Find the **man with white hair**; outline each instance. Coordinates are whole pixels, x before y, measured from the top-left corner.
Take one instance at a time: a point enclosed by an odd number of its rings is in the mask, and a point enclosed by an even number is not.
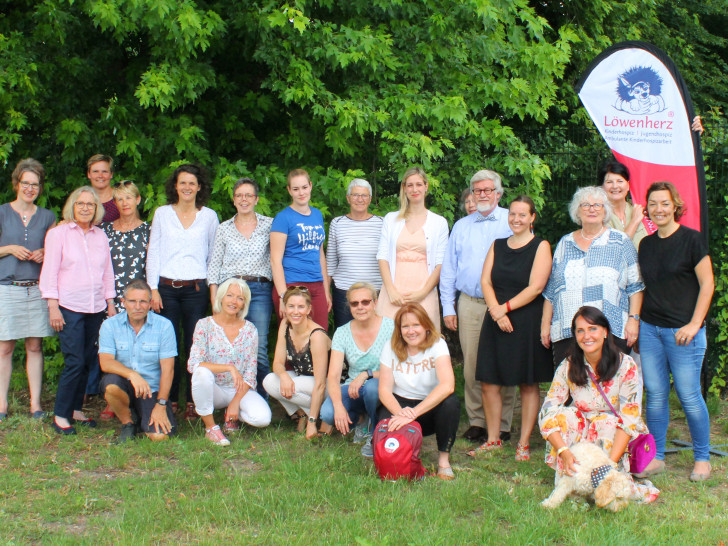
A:
[[[496,239],[509,237],[512,233],[508,225],[508,211],[498,205],[503,192],[500,174],[490,170],[480,170],[471,178],[470,187],[477,204],[477,211],[456,222],[451,232],[440,276],[440,293],[445,327],[458,332],[464,359],[465,405],[470,426],[463,436],[467,439],[479,443],[486,438],[486,426],[480,382],[475,380],[475,372],[481,328],[487,309],[480,283],[483,266],[488,250]],[[504,387],[502,391],[503,407],[501,426],[501,440],[509,440],[515,393],[515,387]],[[456,292],[460,292],[456,311]],[[487,346],[479,350],[488,350]]]

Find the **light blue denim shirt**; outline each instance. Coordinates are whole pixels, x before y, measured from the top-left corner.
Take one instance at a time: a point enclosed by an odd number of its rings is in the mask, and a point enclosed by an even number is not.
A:
[[[172,323],[167,319],[150,311],[145,323],[137,334],[129,322],[126,310],[105,320],[101,327],[99,337],[99,353],[110,354],[116,360],[128,368],[137,372],[146,380],[153,392],[157,392],[159,388],[159,382],[161,374],[160,359],[168,358],[177,356],[177,344]]]

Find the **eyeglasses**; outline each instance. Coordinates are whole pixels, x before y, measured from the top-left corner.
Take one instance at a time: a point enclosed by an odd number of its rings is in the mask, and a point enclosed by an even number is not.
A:
[[[367,307],[371,304],[373,300],[371,299],[364,299],[366,300],[354,301],[350,301],[349,303],[350,307],[354,308],[358,308],[360,306]]]
[[[477,188],[472,190],[474,195],[484,195],[489,196],[497,191],[493,188],[477,189]]]
[[[604,207],[604,203],[590,203],[584,202],[580,204],[580,208],[583,210],[590,210],[588,209],[593,208],[596,210],[600,210]]]
[[[243,199],[250,200],[254,199],[258,196],[257,195],[249,193],[245,193],[247,194],[235,194],[234,197],[236,199]]]
[[[22,189],[26,189],[30,188],[34,190],[34,191],[38,191],[40,188],[40,184],[38,183],[32,183],[24,181],[20,181],[20,185]]]
[[[114,188],[126,187],[134,184],[136,183],[132,180],[123,180],[118,182],[113,185]]]
[[[368,194],[357,194],[353,193],[349,195],[352,199],[359,200],[366,200],[371,198],[372,197]]]
[[[76,201],[75,206],[80,209],[95,209],[96,207],[96,203],[91,203],[77,202]]]

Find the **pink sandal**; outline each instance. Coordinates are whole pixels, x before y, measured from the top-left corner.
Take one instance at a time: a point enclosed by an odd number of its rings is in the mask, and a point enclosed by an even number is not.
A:
[[[467,454],[468,456],[473,457],[482,453],[488,453],[498,449],[502,449],[503,445],[501,440],[497,440],[493,442],[487,441],[481,445],[474,449],[468,451]]]
[[[515,461],[529,461],[531,457],[530,456],[530,448],[529,444],[522,444],[519,442],[516,448]]]

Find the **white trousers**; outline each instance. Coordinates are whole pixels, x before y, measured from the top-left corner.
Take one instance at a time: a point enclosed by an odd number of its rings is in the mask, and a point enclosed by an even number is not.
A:
[[[268,374],[263,381],[263,386],[270,396],[280,402],[288,414],[292,415],[299,409],[303,410],[306,415],[310,415],[311,398],[315,384],[315,380],[313,376],[298,375],[292,371],[286,371],[294,382],[295,388],[295,394],[289,399],[282,396],[280,386],[280,378],[274,373]]]
[[[199,366],[192,375],[192,398],[195,404],[197,413],[202,416],[212,414],[215,409],[227,408],[237,392],[233,386],[220,386],[215,383],[215,374],[207,368]],[[270,424],[272,416],[270,407],[264,398],[253,389],[249,389],[240,401],[239,410],[239,419],[252,427],[265,427]]]

